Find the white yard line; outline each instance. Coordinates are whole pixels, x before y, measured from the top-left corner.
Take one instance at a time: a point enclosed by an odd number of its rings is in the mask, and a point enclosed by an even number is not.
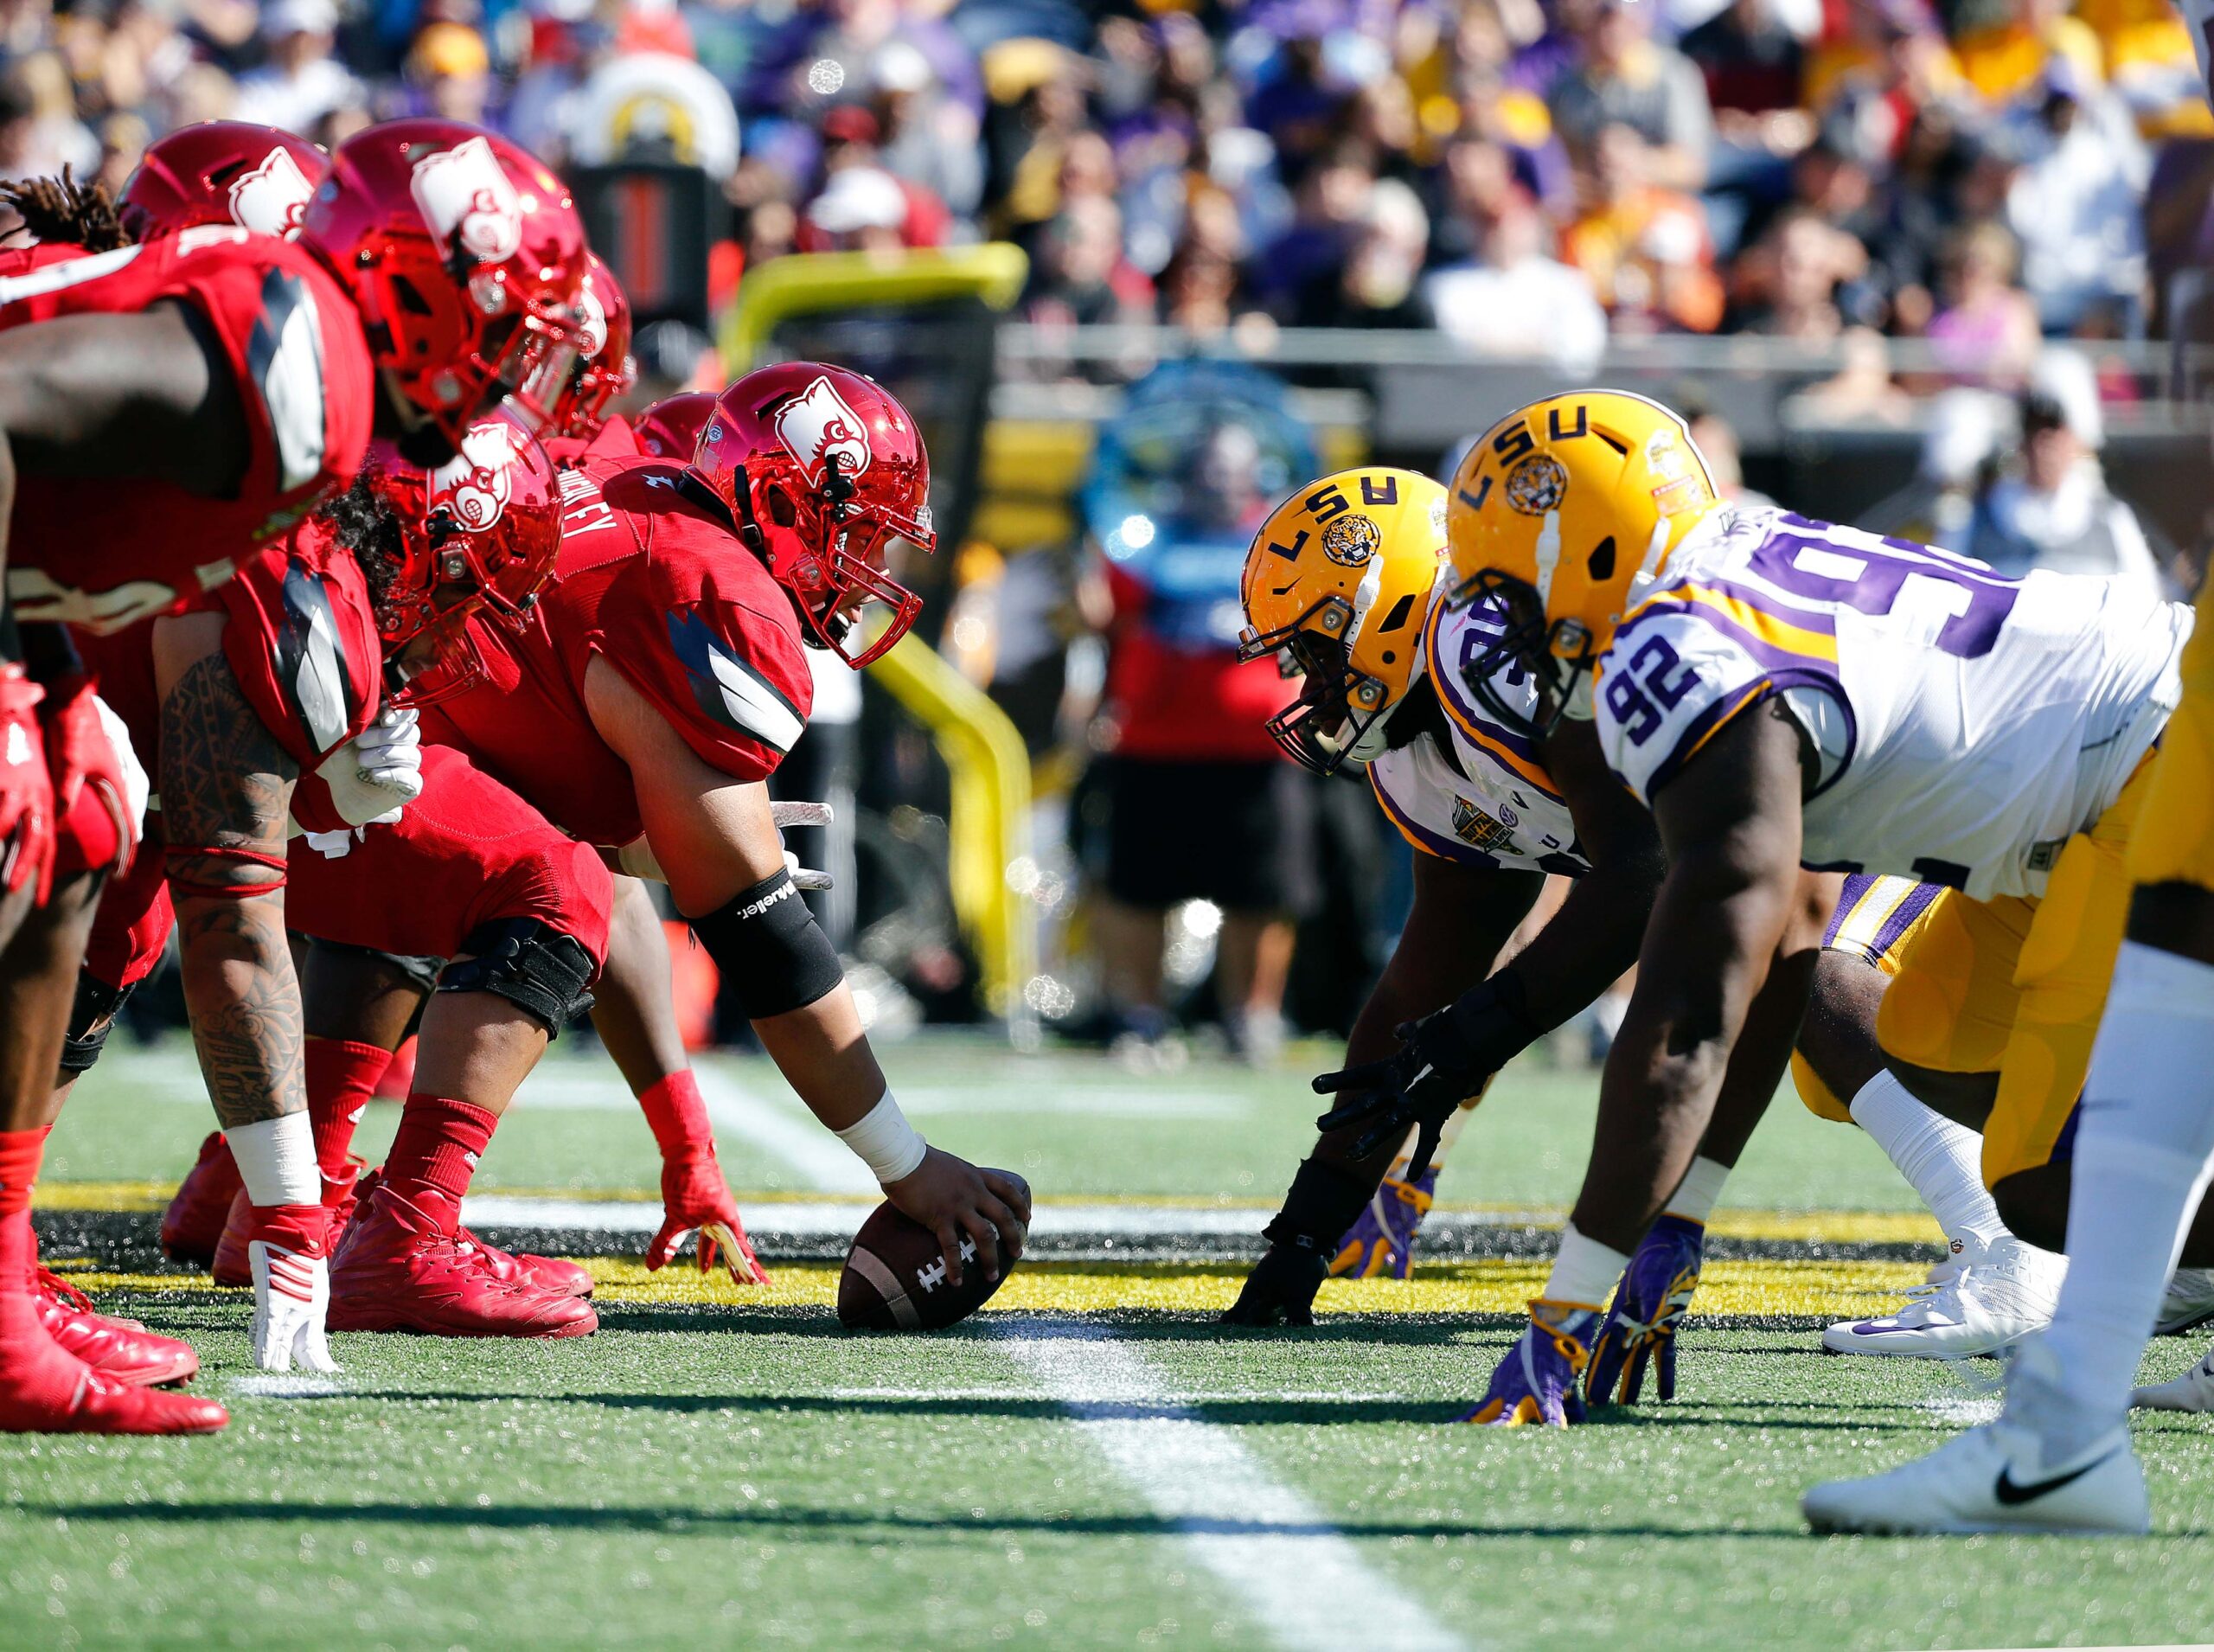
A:
[[[1160,1515],[1176,1523],[1194,1556],[1231,1590],[1276,1643],[1302,1652],[1343,1652],[1347,1646],[1369,1644],[1403,1649],[1462,1649],[1466,1643],[1370,1565],[1311,1502],[1275,1477],[1227,1429],[1178,1410],[1181,1399],[1141,1354],[1116,1341],[1106,1329],[1059,1319],[1046,1326],[1019,1322],[1002,1331],[1003,1345],[1072,1416],[1115,1470]]]
[[[227,1386],[234,1394],[248,1398],[287,1399],[326,1398],[347,1393],[347,1385],[342,1380],[313,1373],[258,1373],[240,1375],[231,1380]]]

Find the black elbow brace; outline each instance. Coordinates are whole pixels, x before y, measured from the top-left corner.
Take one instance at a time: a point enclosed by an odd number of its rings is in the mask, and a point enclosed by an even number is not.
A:
[[[521,917],[483,923],[464,940],[464,950],[472,955],[446,966],[438,982],[438,992],[487,992],[504,998],[528,1014],[555,1037],[570,1019],[591,1008],[594,1001],[587,989],[598,973],[598,964],[581,943],[535,919]]]
[[[803,900],[787,870],[783,869],[739,893],[719,910],[688,922],[750,1020],[764,1020],[813,1004],[841,983],[844,970],[836,952]]]
[[[95,1066],[113,1027],[115,1018],[134,989],[134,986],[113,987],[81,970],[63,1045],[57,1085],[65,1085]]]

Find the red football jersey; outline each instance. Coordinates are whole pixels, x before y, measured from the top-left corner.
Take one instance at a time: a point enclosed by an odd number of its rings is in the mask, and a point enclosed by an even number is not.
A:
[[[484,683],[425,711],[425,738],[455,745],[576,837],[609,848],[633,842],[643,829],[628,765],[599,737],[585,709],[584,682],[590,660],[601,655],[661,712],[704,762],[742,782],[765,779],[799,737],[812,704],[812,682],[802,641],[802,623],[788,595],[736,536],[726,509],[696,474],[660,460],[593,458],[562,472],[563,540],[554,573],[521,633],[479,620],[472,622],[488,667]]]
[[[637,456],[641,451],[633,427],[621,416],[611,416],[589,440],[570,436],[559,436],[542,440],[546,452],[558,467],[570,468],[593,458],[626,458]]]
[[[579,941],[598,964],[605,959],[612,896],[611,876],[594,849],[564,835],[509,789],[476,769],[460,751],[434,746],[425,750],[423,794],[406,807],[399,822],[294,839],[288,853],[287,927],[320,938],[409,956],[453,957],[477,928],[503,918],[533,917]]]
[[[381,659],[374,612],[365,577],[352,555],[335,542],[322,522],[310,518],[285,541],[245,562],[237,578],[187,605],[224,614],[224,656],[242,693],[262,722],[301,770],[291,812],[308,830],[336,829],[343,824],[315,770],[333,750],[364,729],[380,706]],[[158,775],[159,714],[151,647],[152,621],[110,636],[77,631],[79,652],[99,680],[100,692],[129,727],[135,748],[150,774]]]
[[[245,480],[233,497],[204,497],[161,480],[22,476],[12,520],[7,588],[19,620],[60,620],[112,631],[164,611],[231,578],[239,565],[296,524],[323,495],[349,480],[362,464],[374,417],[374,375],[360,320],[349,298],[309,254],[291,243],[215,226],[101,254],[51,244],[0,254],[0,330],[87,313],[138,313],[165,299],[189,304],[206,319],[231,368],[251,439]]]

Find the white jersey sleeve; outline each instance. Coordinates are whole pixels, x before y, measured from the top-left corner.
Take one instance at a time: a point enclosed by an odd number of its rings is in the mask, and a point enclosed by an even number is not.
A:
[[[1601,666],[1593,696],[1597,739],[1608,765],[1647,806],[1686,762],[1735,715],[1756,703],[1776,688],[1775,674],[1747,645],[1705,620],[1692,603],[1651,605],[1623,627]]]

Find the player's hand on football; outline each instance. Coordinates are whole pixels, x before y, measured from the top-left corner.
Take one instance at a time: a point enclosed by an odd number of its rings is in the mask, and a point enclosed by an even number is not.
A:
[[[1029,1188],[1024,1179],[1008,1171],[979,1168],[934,1147],[928,1149],[921,1164],[906,1176],[883,1185],[886,1194],[904,1214],[933,1231],[938,1239],[952,1283],[962,1281],[961,1240],[963,1233],[969,1237],[990,1280],[1000,1277],[996,1258],[1003,1252],[1010,1263],[1022,1255],[1032,1208]]]
[[[1640,1399],[1648,1365],[1657,1373],[1658,1399],[1664,1403],[1674,1396],[1678,1329],[1699,1284],[1703,1258],[1704,1224],[1665,1214],[1652,1227],[1627,1266],[1593,1347],[1586,1380],[1587,1394],[1593,1403],[1635,1404]]]
[[[422,792],[420,740],[417,711],[386,708],[358,735],[338,747],[318,768],[340,815],[351,825],[388,823],[398,819],[401,810]]]
[[[1314,1298],[1328,1271],[1328,1259],[1319,1252],[1292,1245],[1272,1245],[1248,1277],[1236,1302],[1221,1316],[1221,1324],[1253,1327],[1312,1327]]]
[[[770,1281],[746,1235],[735,1201],[714,1156],[711,1153],[682,1155],[664,1160],[661,1182],[665,1219],[645,1252],[648,1271],[657,1271],[670,1262],[688,1239],[697,1233],[697,1265],[702,1274],[711,1271],[720,1258],[735,1283],[766,1285]]]

